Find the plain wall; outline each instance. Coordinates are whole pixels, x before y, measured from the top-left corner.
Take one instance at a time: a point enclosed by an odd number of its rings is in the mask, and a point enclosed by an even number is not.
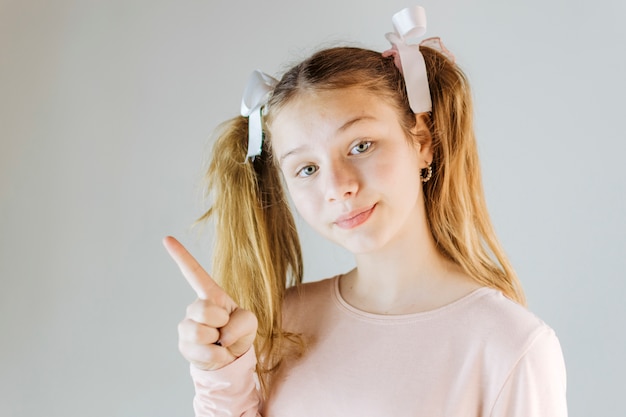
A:
[[[317,48],[346,42],[381,50],[387,49],[384,33],[391,30],[390,15],[411,3],[394,0],[161,1],[157,0],[57,1],[0,0],[0,415],[9,417],[54,416],[191,416],[192,389],[187,364],[177,352],[176,326],[194,295],[161,245],[163,235],[176,234],[209,269],[210,237],[190,227],[202,210],[199,187],[203,161],[212,130],[222,121],[238,113],[241,92],[250,71],[258,68],[275,75]],[[530,308],[552,326],[560,337],[568,369],[570,416],[625,416],[626,338],[625,334],[626,196],[624,113],[625,80],[626,2],[615,0],[588,2],[545,0],[503,1],[423,0],[429,17],[428,36],[440,35],[468,75],[474,91],[476,123],[488,204],[498,233],[526,289]],[[317,238],[302,224],[307,280],[317,280],[352,266],[351,256]]]

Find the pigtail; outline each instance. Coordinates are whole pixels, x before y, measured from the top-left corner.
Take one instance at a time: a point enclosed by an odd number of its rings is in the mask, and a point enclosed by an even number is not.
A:
[[[421,47],[426,62],[433,107],[430,123],[434,154],[432,179],[424,185],[427,214],[435,241],[443,253],[457,263],[479,283],[502,291],[505,296],[523,305],[525,301],[523,291],[515,273],[497,239],[487,210],[481,178],[477,147],[473,125],[473,112],[471,94],[468,82],[462,71],[441,54],[429,48]]]
[[[213,257],[213,274],[220,284],[239,306],[255,313],[259,323],[255,346],[259,359],[257,369],[263,388],[267,387],[268,374],[280,365],[280,351],[285,343],[295,337],[282,331],[281,322],[282,304],[286,288],[301,282],[303,273],[301,250],[294,221],[282,188],[280,175],[272,160],[269,147],[264,145],[263,153],[253,161],[246,161],[248,126],[247,118],[237,117],[222,125],[212,151],[211,159],[206,176],[212,204],[209,210],[198,220],[214,219],[216,236]]]

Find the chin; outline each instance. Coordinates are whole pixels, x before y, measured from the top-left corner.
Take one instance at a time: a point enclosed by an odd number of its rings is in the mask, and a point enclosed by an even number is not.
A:
[[[360,255],[364,254],[373,253],[382,250],[386,246],[383,240],[379,238],[369,238],[364,236],[360,236],[352,236],[347,239],[343,239],[340,241],[332,240],[337,244],[341,246],[350,252],[355,255]]]

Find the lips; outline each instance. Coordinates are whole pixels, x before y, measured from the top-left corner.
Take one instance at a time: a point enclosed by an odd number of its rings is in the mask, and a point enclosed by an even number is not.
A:
[[[369,219],[375,208],[376,204],[368,207],[358,209],[346,214],[341,216],[335,220],[334,224],[343,229],[351,229],[356,227],[362,224]]]

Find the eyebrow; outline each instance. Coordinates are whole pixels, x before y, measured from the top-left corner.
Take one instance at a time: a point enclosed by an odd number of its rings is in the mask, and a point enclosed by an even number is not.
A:
[[[358,116],[354,118],[349,120],[337,129],[337,132],[342,132],[348,129],[355,124],[361,121],[366,120],[376,120],[376,118],[372,116],[368,115],[364,115],[362,116]],[[306,144],[295,148],[286,153],[279,158],[279,165],[281,165],[285,158],[292,155],[297,153],[309,147]]]
[[[308,147],[307,145],[302,145],[291,150],[283,155],[279,158],[279,165],[283,165],[282,164],[285,158],[289,156],[297,153]]]
[[[345,131],[353,125],[361,121],[366,120],[375,120],[376,118],[372,116],[368,115],[364,115],[362,116],[358,116],[353,119],[350,120],[345,123],[340,127],[336,130],[339,132]]]

